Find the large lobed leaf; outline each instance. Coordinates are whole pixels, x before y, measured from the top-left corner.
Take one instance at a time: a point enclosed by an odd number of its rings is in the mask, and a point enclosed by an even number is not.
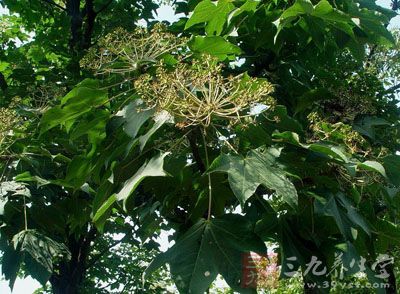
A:
[[[111,208],[114,202],[123,200],[124,206],[128,198],[138,186],[142,180],[148,177],[167,176],[167,173],[163,170],[164,159],[169,153],[163,153],[151,158],[149,162],[144,163],[134,175],[125,182],[123,186],[119,192],[110,196],[100,207],[95,214],[93,218],[93,222],[98,221],[101,217],[107,210]]]
[[[253,227],[249,221],[243,216],[232,214],[227,214],[215,219],[207,220],[202,219],[186,232],[182,237],[177,240],[176,244],[166,252],[161,254],[154,260],[145,273],[147,275],[165,263],[169,263],[173,277],[178,288],[181,293],[187,293],[200,294],[204,293],[219,274],[221,274],[232,289],[241,293],[255,293],[255,289],[241,288],[241,284],[242,266],[241,262],[243,254],[251,251],[256,252],[266,252],[265,245],[253,231]]]
[[[293,208],[297,208],[297,193],[296,189],[290,180],[286,176],[286,172],[277,166],[276,159],[279,155],[278,149],[270,149],[265,151],[257,150],[250,151],[245,158],[238,156],[223,154],[213,161],[208,172],[224,172],[228,173],[229,182],[233,192],[242,205],[254,194],[258,186],[262,185],[272,190]]]
[[[107,91],[99,89],[99,82],[95,80],[86,79],[79,84],[62,99],[60,104],[50,109],[44,114],[40,123],[41,127],[40,132],[42,134],[55,127],[58,125],[72,122],[79,117],[96,107],[104,105],[108,100],[108,96]]]
[[[36,278],[43,284],[45,284],[53,272],[54,264],[58,260],[64,259],[69,260],[71,255],[67,247],[63,244],[57,242],[35,230],[24,230],[17,234],[12,239],[15,251],[21,253],[26,253],[29,255],[24,255],[25,263],[27,262],[29,274]]]

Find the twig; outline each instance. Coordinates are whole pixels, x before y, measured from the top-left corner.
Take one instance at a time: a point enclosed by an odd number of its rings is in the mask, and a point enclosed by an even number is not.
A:
[[[45,2],[47,3],[55,6],[59,8],[64,11],[66,11],[66,8],[65,8],[51,0],[40,0]]]
[[[96,12],[96,14],[98,14],[102,12],[111,4],[113,0],[109,0],[105,5]]]
[[[104,249],[97,255],[92,259],[88,265],[86,265],[85,269],[89,269],[91,267],[97,262],[99,261],[102,256],[112,248],[121,243],[127,239],[128,239],[128,235],[125,235],[124,237],[119,240],[116,241],[112,243]]]
[[[211,177],[210,173],[207,174],[208,180],[208,188],[209,194],[208,211],[207,220],[210,220],[211,216],[212,200],[212,188]],[[201,131],[202,136],[205,154],[206,162],[206,169],[210,168],[209,167],[209,160],[207,148],[206,137],[206,131],[207,130],[203,129],[204,133],[202,132]]]
[[[23,195],[23,199],[24,211],[24,221],[25,231],[29,230],[28,229],[27,219],[26,204],[25,195]]]
[[[187,135],[187,136],[192,153],[193,156],[198,168],[201,173],[203,173],[207,170],[206,169],[202,160],[198,149],[196,137],[193,131]]]
[[[382,92],[382,94],[386,94],[393,93],[400,89],[400,84],[396,84],[398,85],[395,85],[389,88]]]

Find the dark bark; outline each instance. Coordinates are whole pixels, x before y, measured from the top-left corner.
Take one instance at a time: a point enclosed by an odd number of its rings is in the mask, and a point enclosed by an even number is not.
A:
[[[8,87],[6,80],[3,74],[1,72],[0,74],[0,86],[1,90],[5,91]]]
[[[95,22],[95,21],[97,14],[94,9],[93,0],[86,0],[85,11],[86,18],[85,21],[85,29],[82,44],[82,48],[84,49],[88,49],[91,45],[91,39]]]
[[[92,37],[95,25],[96,19],[98,15],[109,7],[113,0],[108,1],[96,12],[94,5],[94,0],[84,0],[84,7],[80,10],[81,0],[67,0],[66,5],[66,9],[67,14],[71,19],[70,28],[71,34],[71,38],[69,42],[69,46],[72,53],[76,54],[83,50],[91,47],[92,43]]]
[[[399,9],[399,5],[398,0],[392,0],[392,5],[391,6],[392,10],[397,11],[395,10]]]
[[[201,136],[200,131],[197,127],[191,131],[191,132],[187,134],[187,136],[194,160],[200,172],[203,174],[206,170],[205,166],[202,159],[201,158],[198,146],[198,140]]]
[[[396,277],[394,271],[394,264],[389,264],[386,266],[386,270],[389,275],[388,280],[389,288],[387,288],[385,289],[387,294],[397,294]]]
[[[71,38],[69,44],[71,50],[73,53],[76,47],[80,42],[82,34],[82,30],[83,20],[82,15],[80,9],[80,0],[68,0],[66,5],[68,17],[69,15],[71,19],[70,27],[71,31]]]
[[[87,267],[87,263],[90,251],[90,244],[96,237],[97,230],[93,226],[86,235],[82,236],[77,240],[74,235],[71,235],[67,243],[69,249],[71,253],[71,259],[66,262],[62,262],[50,278],[50,282],[52,286],[53,293],[58,294],[77,294],[84,279]]]

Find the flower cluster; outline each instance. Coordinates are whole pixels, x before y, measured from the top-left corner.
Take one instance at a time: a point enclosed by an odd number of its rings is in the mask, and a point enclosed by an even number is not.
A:
[[[246,74],[224,77],[222,73],[222,65],[210,56],[202,56],[201,59],[194,60],[191,64],[180,62],[173,70],[169,71],[161,64],[157,69],[155,77],[145,74],[135,81],[135,88],[145,102],[151,107],[155,107],[160,110],[166,110],[176,119],[181,127],[185,127],[193,125],[209,126],[213,119],[224,119],[234,123],[239,121],[243,118],[251,116],[250,110],[257,104],[263,104],[270,107],[274,105],[275,101],[270,95],[274,89],[273,85],[267,81],[250,77]]]
[[[349,87],[338,86],[334,87],[324,82],[322,83],[325,88],[328,89],[332,96],[332,99],[325,99],[320,102],[321,109],[325,117],[329,117],[330,122],[338,122],[336,121],[350,122],[354,121],[357,116],[366,114],[371,115],[376,113],[375,97],[370,94],[376,89],[369,89],[368,84],[363,81],[359,81],[356,87],[347,86]]]
[[[333,124],[328,122],[320,117],[316,112],[313,112],[308,115],[308,119],[310,123],[310,129],[313,133],[313,140],[328,140],[333,141],[339,143],[344,143],[347,147],[351,153],[361,153],[366,154],[369,152],[367,143],[365,140],[358,132],[354,131],[350,125],[339,122]]]
[[[50,107],[52,100],[53,102],[56,98],[64,96],[66,92],[66,89],[55,84],[51,84],[47,83],[37,87],[33,86],[28,88],[29,93],[30,91],[29,98],[29,105],[30,109],[39,114],[43,113]]]
[[[9,108],[1,107],[0,110],[0,140],[1,142],[6,135],[13,127],[15,125],[16,121],[15,117],[16,117],[15,111]]]
[[[18,116],[15,110],[15,109],[21,101],[20,97],[17,96],[13,98],[13,99],[8,107],[0,107],[0,145],[1,145],[6,142],[5,141],[7,137],[10,133],[15,128],[19,121]],[[1,154],[1,149],[0,152]]]
[[[164,54],[173,52],[177,50],[187,42],[184,38],[179,38],[170,33],[166,32],[165,28],[162,24],[158,24],[150,31],[140,27],[131,32],[125,30],[120,28],[102,38],[98,43],[98,48],[91,48],[88,53],[81,61],[81,66],[95,71],[98,75],[114,73],[119,74],[127,74],[137,70],[140,65],[149,62],[154,62]]]

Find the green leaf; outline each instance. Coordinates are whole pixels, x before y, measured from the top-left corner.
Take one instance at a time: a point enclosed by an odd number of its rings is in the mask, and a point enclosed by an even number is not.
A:
[[[41,120],[40,125],[41,126],[40,133],[42,134],[58,125],[72,122],[77,118],[97,107],[105,104],[108,100],[107,91],[99,89],[98,81],[89,80],[85,80],[70,92],[61,100],[61,104],[52,108],[45,112]]]
[[[348,162],[347,156],[337,147],[329,144],[317,143],[308,146],[308,149],[319,153],[324,154],[331,158],[344,162]]]
[[[286,131],[285,132],[277,133],[272,134],[272,136],[275,140],[292,144],[293,145],[303,147],[304,145],[300,143],[300,139],[298,134],[294,132]]]
[[[71,258],[71,254],[66,246],[53,240],[48,237],[41,234],[35,230],[24,230],[14,236],[12,240],[16,251],[28,253],[31,256],[26,259],[27,263],[27,269],[31,274],[33,276],[39,279],[42,284],[47,283],[46,277],[49,278],[53,272],[54,261],[62,259],[68,260]],[[30,257],[33,260],[29,260]]]
[[[185,28],[185,30],[196,24],[203,23],[208,21],[211,20],[213,15],[216,8],[216,4],[215,6],[210,0],[203,0],[205,1],[200,1],[196,7],[195,8],[192,15],[186,23]]]
[[[366,162],[359,163],[357,164],[357,168],[360,169],[368,170],[370,171],[377,172],[383,176],[385,178],[387,178],[385,169],[382,165],[381,163],[374,161],[364,161]]]
[[[381,219],[377,219],[375,223],[375,228],[377,232],[378,236],[377,245],[380,251],[381,252],[385,252],[389,249],[391,245],[396,245],[400,243],[400,226],[391,222],[387,220]]]
[[[325,215],[333,217],[342,235],[348,240],[355,239],[353,235],[352,228],[359,227],[363,229],[370,236],[370,230],[369,226],[364,219],[356,210],[348,199],[342,194],[340,193],[336,195],[330,195],[328,200],[323,202],[319,199],[315,203],[315,210],[316,214]]]
[[[105,214],[107,210],[109,210],[112,206],[117,200],[116,195],[114,194],[108,198],[107,201],[102,204],[93,217],[93,222],[96,223],[101,217],[101,216]]]
[[[170,153],[164,153],[158,155],[154,157],[148,162],[142,165],[136,173],[124,183],[123,187],[115,196],[118,201],[123,200],[124,202],[124,207],[128,198],[137,187],[144,178],[148,177],[167,176],[167,174],[163,168],[164,158]]]
[[[223,38],[219,36],[212,36],[206,37],[196,36],[190,40],[189,45],[191,49],[195,52],[200,53],[206,53],[217,57],[221,60],[225,60],[227,57],[232,56],[238,55],[241,53],[241,49],[237,46],[229,42]]]
[[[271,149],[267,151],[253,150],[248,153],[246,158],[231,155],[223,154],[216,158],[210,167],[208,172],[215,172],[219,171],[228,173],[229,182],[233,192],[243,206],[246,201],[254,194],[258,186],[262,185],[272,190],[293,208],[297,208],[297,192],[293,184],[288,180],[284,171],[276,166],[276,157],[279,156],[279,151],[275,149]]]
[[[95,117],[89,121],[85,120],[79,122],[73,130],[70,136],[71,140],[75,140],[79,138],[84,135],[88,135],[90,142],[95,143],[98,141],[96,138],[100,138],[102,133],[105,133],[105,127],[109,117],[109,113],[106,111],[99,111],[95,113]]]
[[[347,210],[347,214],[348,218],[352,221],[352,223],[357,225],[363,229],[369,236],[371,233],[370,227],[365,220],[356,210],[356,209],[351,202],[344,194],[340,193],[337,196],[337,198],[340,202],[342,206],[343,207]]]
[[[383,160],[384,164],[384,167],[386,171],[387,176],[390,182],[394,185],[398,187],[400,186],[400,156],[396,155],[388,155],[390,156],[386,156]]]
[[[52,182],[37,176],[32,176],[30,172],[28,171],[25,172],[20,174],[18,174],[15,178],[15,180],[18,182],[35,182],[37,183],[37,187],[39,187],[50,184]]]
[[[122,117],[124,120],[124,127],[123,125],[124,130],[131,138],[135,138],[141,127],[148,119],[154,115],[155,109],[143,109],[145,106],[142,100],[136,98],[135,100],[123,108],[123,109],[116,113],[116,116]]]
[[[323,88],[315,88],[317,89],[312,89],[304,93],[298,100],[297,105],[296,103],[295,114],[296,114],[300,113],[309,108],[315,103],[321,100],[327,99],[328,98],[332,98],[332,95],[327,89]]]
[[[245,12],[254,12],[256,11],[258,6],[260,3],[259,1],[251,0],[247,0],[245,3],[238,8],[231,12],[231,15],[228,20],[229,23],[230,19],[235,17]]]
[[[69,164],[67,168],[67,171],[65,181],[75,188],[79,188],[80,187],[85,183],[90,171],[90,161],[84,156],[78,155],[80,156],[75,156]]]
[[[186,293],[201,294],[205,292],[219,273],[220,273],[233,290],[243,293],[255,293],[254,289],[245,289],[240,287],[240,283],[242,272],[242,266],[241,262],[243,253],[254,252],[265,252],[266,249],[264,243],[254,234],[252,224],[247,221],[245,217],[239,215],[230,214],[207,221],[203,219],[198,222],[176,241],[176,244],[164,253],[153,262],[146,271],[147,275],[156,268],[163,264],[163,262],[168,262],[170,266],[172,275],[178,288],[181,293]]]
[[[156,131],[167,122],[172,122],[172,118],[170,114],[167,111],[163,110],[155,115],[153,119],[154,119],[154,124],[150,130],[145,134],[140,137],[139,136],[140,147],[141,152],[144,148],[147,142]]]
[[[192,15],[187,22],[185,26],[185,30],[196,24],[203,23],[207,23],[206,29],[207,35],[220,35],[222,31],[224,25],[228,18],[228,14],[236,7],[228,0],[219,0],[215,6],[210,0],[204,0],[199,3],[194,10]]]
[[[281,133],[274,133],[273,138],[281,141],[316,152],[324,155],[332,159],[337,160],[341,162],[348,163],[349,161],[347,157],[339,148],[339,147],[331,144],[327,144],[323,142],[311,144],[304,144],[300,143],[298,134],[293,132],[286,131]]]
[[[333,8],[331,4],[326,0],[321,0],[315,5],[314,10],[312,13],[313,16],[319,17],[327,21],[336,22],[340,22],[349,23],[351,22],[351,18],[342,12],[338,10]]]
[[[376,117],[367,116],[360,119],[356,120],[353,126],[354,130],[355,130],[363,135],[367,136],[374,140],[375,140],[376,134],[376,127],[390,126],[390,123],[384,119]]]
[[[266,116],[272,120],[274,120],[274,118],[278,118],[278,122],[271,124],[270,128],[271,132],[276,130],[283,131],[290,131],[294,132],[301,133],[303,132],[301,124],[295,119],[289,116],[287,112],[287,108],[282,105],[278,105],[264,114]]]
[[[281,20],[285,20],[284,19],[296,17],[303,14],[310,14],[313,12],[314,8],[310,0],[297,0],[294,4],[284,11],[280,17]]]
[[[38,281],[43,285],[45,285],[49,280],[52,274],[51,272],[50,272],[29,255],[25,255],[24,258],[25,267],[27,268],[27,272],[28,272],[30,276]]]
[[[3,273],[5,279],[9,281],[9,286],[12,290],[14,286],[20,267],[22,261],[22,257],[21,253],[15,250],[11,247],[7,246],[3,252],[1,263],[2,269],[2,275]]]

